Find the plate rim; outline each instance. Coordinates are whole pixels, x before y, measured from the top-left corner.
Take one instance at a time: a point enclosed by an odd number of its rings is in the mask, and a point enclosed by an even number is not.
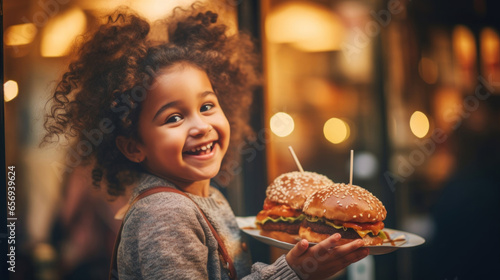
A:
[[[392,252],[401,248],[408,248],[415,247],[421,245],[425,243],[425,239],[422,237],[416,234],[400,230],[389,228],[384,228],[385,231],[389,231],[391,235],[392,234],[403,234],[406,238],[405,242],[397,246],[389,245],[363,246],[370,249],[370,254],[375,255],[384,254]],[[247,234],[264,243],[271,246],[277,247],[282,249],[289,250],[295,246],[295,244],[290,243],[278,240],[271,237],[265,236],[260,234],[260,229],[247,227],[240,227],[241,230]]]

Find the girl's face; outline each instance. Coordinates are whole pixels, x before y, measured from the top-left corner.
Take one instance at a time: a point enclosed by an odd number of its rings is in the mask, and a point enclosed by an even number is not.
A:
[[[228,148],[230,133],[229,123],[220,106],[209,79],[206,73],[193,65],[185,63],[178,63],[161,71],[147,97],[143,102],[139,120],[138,129],[140,140],[137,146],[146,169],[154,174],[172,181],[180,186],[187,185],[197,181],[208,180],[216,176],[220,168],[222,160]]]

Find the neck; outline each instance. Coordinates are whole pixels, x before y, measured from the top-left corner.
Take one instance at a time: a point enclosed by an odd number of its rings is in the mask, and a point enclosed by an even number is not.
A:
[[[151,175],[152,174],[161,178],[163,178],[171,182],[172,183],[181,190],[187,193],[203,197],[208,197],[209,195],[210,179],[203,180],[199,181],[194,181],[186,182],[188,181],[177,180],[173,178],[167,178],[158,174],[156,174],[153,172],[149,171]]]
[[[210,180],[202,180],[204,181],[189,182],[191,183],[181,182],[177,182],[173,181],[173,183],[183,191],[191,194],[203,197],[207,197],[209,196],[209,192]]]

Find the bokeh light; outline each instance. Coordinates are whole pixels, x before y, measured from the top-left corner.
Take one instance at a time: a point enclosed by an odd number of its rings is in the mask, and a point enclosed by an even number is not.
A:
[[[324,135],[327,140],[334,144],[338,144],[343,142],[344,141],[349,137],[350,131],[348,124],[342,120],[338,118],[331,118],[325,122],[323,129]]]
[[[463,25],[459,25],[454,28],[452,35],[453,50],[458,61],[462,66],[469,66],[473,65],[476,60],[476,45],[474,35],[472,31],[467,27]]]
[[[280,137],[285,137],[289,135],[293,132],[294,128],[294,121],[292,117],[288,114],[283,112],[278,112],[271,117],[270,122],[270,127],[272,132],[276,135]]]
[[[6,46],[15,46],[26,45],[32,42],[37,34],[37,30],[36,26],[32,23],[27,23],[23,24],[14,25],[9,27],[5,30],[4,38]]]
[[[55,17],[47,23],[43,33],[40,49],[41,55],[44,57],[58,57],[68,55],[73,44],[78,36],[84,32],[86,28],[87,22],[85,13],[80,9],[75,8]]]
[[[280,43],[289,43],[301,50],[308,52],[340,50],[345,31],[341,18],[333,12],[328,7],[305,1],[300,2],[296,1],[285,2],[274,10],[267,16],[265,26],[267,37],[271,42]]]
[[[18,85],[16,81],[10,80],[4,83],[4,101],[7,102],[8,102],[14,99],[18,94]]]
[[[368,179],[372,178],[375,174],[378,168],[378,163],[376,157],[372,153],[368,152],[358,152],[354,154],[353,170],[353,174],[355,178],[364,179]]]
[[[423,113],[419,111],[415,111],[412,115],[410,119],[410,128],[413,134],[418,137],[422,138],[426,136],[429,130],[430,124],[429,126],[429,121],[426,115]]]

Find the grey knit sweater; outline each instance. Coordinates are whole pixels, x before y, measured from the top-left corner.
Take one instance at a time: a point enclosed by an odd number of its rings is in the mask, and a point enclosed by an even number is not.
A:
[[[182,195],[174,193],[162,192],[144,198],[135,203],[124,218],[124,224],[117,256],[118,262],[118,272],[120,280],[139,279],[229,279],[227,272],[221,265],[218,253],[218,243],[201,214],[192,201]],[[219,191],[211,186],[208,198],[188,194],[204,212],[206,216],[223,240],[233,260],[239,279],[299,279],[287,263],[283,255],[270,265],[259,263],[251,264],[250,254],[243,239],[244,237],[237,224],[233,213],[227,201]],[[131,201],[141,192],[147,189],[158,186],[174,186],[169,182],[154,176],[144,174],[139,184],[132,194]]]

